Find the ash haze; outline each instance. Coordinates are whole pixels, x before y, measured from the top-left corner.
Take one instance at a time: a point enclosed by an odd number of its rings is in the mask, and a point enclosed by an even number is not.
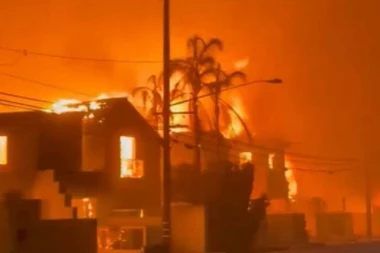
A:
[[[249,117],[249,126],[259,136],[282,138],[294,142],[291,151],[320,156],[354,158],[360,160],[347,166],[327,166],[308,161],[294,161],[297,167],[311,169],[354,169],[359,172],[342,173],[331,175],[320,173],[296,172],[300,195],[330,194],[334,199],[349,194],[355,194],[358,200],[364,193],[362,174],[364,166],[370,166],[376,174],[373,178],[380,178],[378,157],[380,153],[378,131],[380,125],[378,113],[380,108],[380,63],[380,17],[377,12],[380,8],[379,0],[172,0],[171,13],[172,35],[172,56],[183,56],[186,40],[190,36],[196,34],[206,38],[219,37],[225,42],[225,50],[220,56],[226,69],[232,69],[236,62],[249,59],[246,70],[249,80],[278,77],[285,81],[281,86],[258,85],[240,89]],[[0,0],[0,46],[62,55],[135,60],[160,60],[162,56],[162,8],[160,0]],[[160,63],[140,64],[133,63],[129,64],[76,61],[32,56],[22,57],[11,66],[0,66],[0,71],[84,92],[94,96],[101,92],[129,90],[136,85],[142,85],[148,77],[161,69]],[[72,94],[5,77],[0,75],[1,90],[51,100],[64,97],[82,98]],[[14,63],[18,54],[0,51],[0,64]]]

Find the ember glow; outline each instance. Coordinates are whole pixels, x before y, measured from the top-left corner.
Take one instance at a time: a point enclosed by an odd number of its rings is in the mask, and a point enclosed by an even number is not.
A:
[[[181,94],[175,97],[173,97],[171,102],[172,104],[179,103],[170,107],[172,113],[171,119],[171,123],[172,127],[171,131],[176,133],[181,132],[186,132],[190,131],[190,114],[188,113],[190,108],[190,102],[178,103],[184,101],[191,99],[191,89],[189,85],[185,85],[181,90]],[[177,84],[179,83],[183,76],[183,74],[179,72],[174,72],[171,77],[170,82],[171,93],[175,89]]]
[[[84,198],[82,199],[84,211],[86,218],[94,218],[94,209],[92,201],[88,198]]]
[[[272,169],[274,168],[274,159],[275,155],[276,154],[272,153],[270,155],[269,153],[268,160],[268,165],[269,169],[273,170]]]
[[[247,117],[242,101],[240,97],[235,96],[232,100],[231,105],[235,112],[231,110],[228,111],[229,117],[230,117],[230,121],[226,127],[226,129],[222,131],[223,136],[228,139],[231,139],[240,136],[244,131],[244,127],[238,116],[234,113],[236,112],[240,117],[243,120],[247,119]]]
[[[296,179],[294,174],[294,170],[291,168],[293,167],[289,159],[285,156],[284,161],[285,168],[284,175],[286,180],[288,184],[288,199],[295,202],[295,198],[297,194],[298,187]],[[274,170],[274,161],[275,155],[276,154],[272,153],[268,155],[268,166],[270,170]]]
[[[113,98],[118,98],[123,97],[130,98],[129,94],[125,93],[121,93],[107,94],[103,93],[93,99],[91,99],[87,106],[83,104],[82,105],[83,101],[75,99],[60,99],[53,104],[52,104],[50,108],[45,111],[60,114],[68,112],[87,112],[92,110],[92,111],[101,109],[101,105],[100,101],[103,100]]]
[[[291,168],[293,167],[291,162],[289,161],[287,157],[285,157],[285,166],[286,170],[285,173],[285,177],[288,183],[288,196],[290,200],[295,201],[295,198],[297,194],[298,188],[297,182],[294,174],[294,170]]]
[[[252,162],[253,157],[251,152],[241,152],[239,156],[240,156],[240,164],[242,164]]]
[[[5,136],[0,136],[0,165],[4,165],[7,164],[7,137]]]

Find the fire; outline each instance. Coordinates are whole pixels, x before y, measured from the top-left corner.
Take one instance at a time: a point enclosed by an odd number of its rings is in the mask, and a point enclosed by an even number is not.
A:
[[[234,63],[234,65],[235,69],[240,70],[246,68],[249,64],[249,60],[250,60],[249,58],[245,58],[245,59],[240,60]]]
[[[288,199],[295,202],[295,198],[297,194],[298,187],[295,175],[294,174],[294,170],[291,168],[293,167],[291,163],[287,157],[285,155],[284,162],[285,171],[284,174],[285,178],[288,184]],[[275,155],[276,154],[272,153],[268,155],[268,166],[270,170],[274,170],[274,161]]]
[[[239,155],[240,161],[240,165],[246,163],[252,162],[253,158],[253,156],[251,152],[241,152]]]
[[[82,200],[83,202],[84,212],[87,218],[93,218],[94,216],[94,210],[92,202],[89,198],[83,198]]]
[[[244,131],[244,127],[238,116],[235,113],[236,112],[239,115],[242,120],[246,119],[247,117],[242,101],[239,97],[235,96],[232,101],[231,106],[234,110],[235,112],[234,112],[231,110],[228,111],[229,117],[230,117],[230,121],[225,130],[222,131],[223,136],[226,138],[230,139],[238,136]]]
[[[188,112],[190,108],[189,105],[190,102],[184,102],[170,107],[172,113],[171,122],[172,127],[171,130],[173,132],[185,132],[189,131],[190,123],[190,117]],[[191,90],[190,86],[186,85],[181,90],[182,94],[177,97],[172,98],[171,104],[174,104],[183,101],[191,99]],[[183,74],[179,72],[174,72],[171,77],[170,82],[171,93],[175,88],[176,84],[183,78]]]
[[[120,93],[108,94],[103,93],[98,96],[90,101],[88,105],[82,105],[83,101],[75,99],[59,99],[56,103],[52,104],[50,108],[45,111],[60,114],[68,112],[86,112],[90,110],[97,110],[101,109],[101,105],[100,101],[103,100],[113,98],[121,97],[125,97],[130,98],[129,94],[124,93]]]
[[[288,159],[289,158],[285,157],[285,166],[286,170],[285,173],[285,177],[288,183],[288,196],[290,200],[295,201],[295,198],[297,194],[298,189],[298,185],[294,174],[294,170],[291,168],[293,167],[291,163]]]
[[[271,171],[274,167],[274,159],[275,155],[276,154],[272,153],[270,155],[269,153],[268,160],[268,164],[270,170],[271,168]]]

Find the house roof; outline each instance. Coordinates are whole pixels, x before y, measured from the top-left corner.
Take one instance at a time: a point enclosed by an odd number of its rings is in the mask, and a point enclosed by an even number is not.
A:
[[[56,113],[49,113],[41,111],[28,111],[26,112],[14,112],[0,113],[0,129],[7,127],[21,126],[40,125],[50,126],[55,124],[64,125],[80,124],[83,118],[88,112],[66,112],[58,114]],[[148,123],[128,100],[127,98],[112,98],[98,101],[102,104],[102,109],[93,111],[95,113],[100,113],[105,119],[110,120],[116,123],[119,122],[129,122],[132,124],[137,124],[141,129],[151,133],[153,137],[161,138],[158,134]],[[91,102],[85,102],[82,104],[87,104]]]

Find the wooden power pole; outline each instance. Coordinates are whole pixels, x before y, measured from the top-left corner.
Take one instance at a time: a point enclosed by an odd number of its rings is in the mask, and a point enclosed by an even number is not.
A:
[[[170,24],[169,20],[170,10],[169,0],[163,0],[163,82],[164,80],[163,89],[163,183],[163,206],[162,229],[163,242],[170,253],[171,243],[171,172],[170,149]]]

